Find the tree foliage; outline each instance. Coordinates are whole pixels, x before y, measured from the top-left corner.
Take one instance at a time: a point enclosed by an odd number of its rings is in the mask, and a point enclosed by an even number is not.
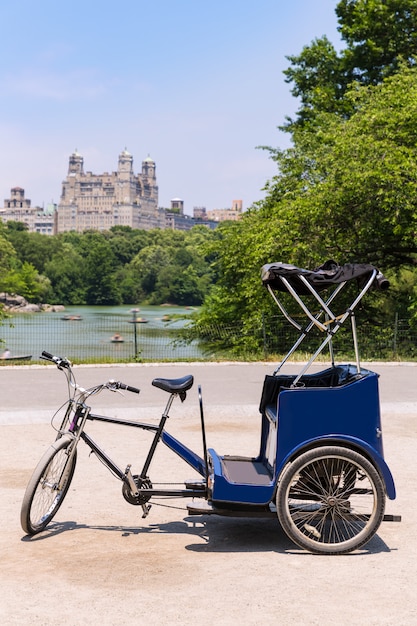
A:
[[[48,297],[50,302],[66,304],[72,304],[77,305],[86,303],[86,282],[84,279],[84,261],[83,257],[72,243],[63,240],[60,246],[59,251],[53,255],[49,261],[45,264],[45,273],[51,283],[51,291]]]
[[[277,175],[265,184],[266,197],[251,208],[240,223],[220,229],[212,247],[217,283],[204,303],[198,323],[202,329],[214,322],[239,325],[242,346],[251,346],[250,330],[260,326],[262,316],[278,312],[260,283],[260,267],[272,261],[282,261],[313,269],[331,257],[340,262],[370,262],[389,274],[393,285],[392,296],[382,302],[373,298],[368,306],[368,315],[376,317],[399,311],[417,312],[415,302],[417,290],[417,67],[417,0],[340,0],[336,6],[340,35],[347,46],[338,53],[326,36],[316,39],[297,56],[288,56],[291,65],[284,73],[301,105],[294,120],[288,119],[284,129],[291,134],[292,146],[286,150],[268,148],[277,166]]]
[[[413,0],[341,0],[336,7],[336,13],[339,19],[341,37],[348,45],[341,55],[342,66],[349,80],[358,80],[365,84],[377,84],[398,70],[400,63],[406,62],[413,66],[416,61],[415,56],[417,52],[417,2]]]
[[[16,252],[13,246],[9,240],[7,236],[6,230],[2,222],[0,220],[0,290],[4,290],[2,283],[7,273],[11,268],[13,262],[16,257]]]
[[[315,126],[298,127],[293,134],[294,145],[290,149],[271,151],[279,172],[268,184],[266,198],[246,214],[240,223],[220,229],[221,239],[213,243],[218,283],[205,303],[200,319],[202,327],[212,322],[239,323],[244,330],[260,324],[261,314],[273,312],[267,296],[260,283],[260,269],[263,264],[281,260],[303,267],[315,268],[330,257],[340,262],[369,262],[395,277],[400,268],[409,267],[417,282],[415,267],[417,255],[417,68],[405,67],[375,87],[355,86],[344,96],[354,103],[355,113],[345,120],[335,113],[317,113]],[[401,303],[390,301],[398,309]]]
[[[0,242],[5,239],[0,254],[0,264],[4,264],[3,281],[0,288],[25,296],[29,301],[38,302],[41,298],[56,303],[109,305],[141,303],[159,304],[166,302],[184,305],[200,305],[211,286],[212,276],[208,258],[205,251],[207,243],[214,237],[213,232],[204,226],[196,227],[188,232],[154,230],[144,231],[119,226],[105,232],[88,231],[84,233],[68,232],[53,237],[29,232],[18,223],[10,222],[0,233]]]
[[[416,64],[417,46],[417,0],[340,0],[335,9],[338,19],[340,36],[347,46],[338,53],[326,36],[314,40],[311,44],[304,47],[299,55],[292,55],[287,57],[291,64],[284,73],[288,83],[292,84],[292,94],[300,100],[300,106],[295,120],[288,119],[286,129],[292,132],[293,128],[313,121],[319,112],[338,112],[343,116],[352,114],[352,100],[345,100],[345,95],[352,82],[357,82],[362,85],[377,85],[389,76],[398,71],[401,63],[405,63],[412,67]]]
[[[417,133],[417,70],[405,68],[374,88],[353,88],[346,97],[355,102],[356,112],[347,121],[333,114],[319,114],[320,130],[307,128],[295,135],[295,148],[285,153],[276,153],[276,159],[279,167],[287,171],[287,177],[299,179],[297,196],[292,204],[298,214],[292,218],[292,226],[309,235],[305,241],[310,256],[319,257],[318,253],[356,260],[364,259],[390,268],[414,261],[416,251]]]

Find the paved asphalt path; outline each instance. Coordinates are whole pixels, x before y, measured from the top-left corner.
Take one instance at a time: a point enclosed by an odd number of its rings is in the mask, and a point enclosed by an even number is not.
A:
[[[192,400],[181,407],[181,414],[195,413],[194,401],[197,396],[197,386],[201,386],[206,411],[230,415],[252,415],[257,412],[263,380],[266,374],[271,374],[275,366],[270,363],[194,363],[76,366],[74,370],[79,384],[86,388],[111,379],[120,380],[125,383],[140,388],[140,395],[128,393],[120,394],[103,394],[95,400],[95,407],[104,408],[112,407],[126,414],[138,415],[142,417],[160,409],[165,399],[163,392],[151,386],[154,377],[176,378],[193,373],[195,381],[189,396]],[[66,387],[65,376],[52,365],[0,367],[1,404],[0,409],[0,424],[41,422],[50,420],[51,414],[65,399]],[[362,366],[374,370],[380,375],[380,400],[383,411],[398,410],[400,403],[402,411],[415,411],[417,406],[417,363],[379,363],[375,364],[363,363]],[[299,366],[290,363],[283,372],[297,372]],[[313,366],[311,371],[317,370],[319,366]]]
[[[0,367],[0,624],[11,625],[137,625],[205,624],[250,626],[267,624],[300,625],[309,624],[403,626],[417,624],[416,582],[417,578],[417,469],[417,364],[377,364],[365,365],[379,373],[385,454],[397,486],[398,499],[387,502],[386,512],[402,515],[402,523],[382,523],[377,535],[361,550],[351,555],[332,557],[312,555],[297,549],[285,536],[277,521],[188,516],[183,500],[175,500],[170,508],[154,505],[147,519],[141,519],[141,510],[123,501],[119,484],[84,446],[80,451],[75,476],[65,502],[47,531],[31,539],[23,535],[19,521],[21,502],[28,479],[45,448],[55,439],[49,422],[56,408],[66,399],[65,377],[53,366]],[[260,418],[258,407],[264,375],[272,372],[273,364],[187,364],[75,367],[78,384],[87,387],[112,378],[142,389],[140,395],[104,393],[95,400],[94,410],[157,422],[167,394],[151,386],[154,376],[175,378],[191,373],[196,381],[185,403],[175,403],[167,430],[199,453],[201,448],[197,388],[202,386],[209,446],[224,454],[256,455],[258,450]],[[138,465],[150,440],[139,441],[131,430],[94,424],[96,437],[107,451],[122,463]],[[150,472],[153,482],[191,479],[189,468],[163,446],[158,452]],[[285,371],[298,371],[291,363]]]

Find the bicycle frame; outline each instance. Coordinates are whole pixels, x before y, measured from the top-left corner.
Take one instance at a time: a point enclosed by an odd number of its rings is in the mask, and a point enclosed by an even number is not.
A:
[[[81,439],[114,475],[128,486],[133,498],[138,498],[142,495],[146,495],[147,500],[154,496],[159,497],[186,497],[190,498],[206,496],[207,488],[206,451],[204,451],[204,459],[191,450],[185,445],[167,432],[165,428],[171,406],[176,394],[171,393],[158,425],[96,414],[92,412],[90,407],[83,401],[70,400],[59,430],[58,438],[68,433],[74,437],[74,443],[71,447],[67,467],[71,466],[70,462],[78,444]],[[121,469],[85,430],[87,421],[94,421],[144,430],[155,433],[153,438],[140,474],[136,476],[132,474],[131,465],[127,465],[126,470]],[[170,449],[202,476],[205,480],[198,484],[198,488],[174,489],[156,489],[148,486],[141,490],[140,485],[149,481],[148,472],[159,441],[161,441]],[[145,518],[150,508],[143,502],[142,506]],[[64,471],[60,483],[66,479]],[[205,436],[202,442],[205,446]],[[203,414],[202,419],[204,433]]]

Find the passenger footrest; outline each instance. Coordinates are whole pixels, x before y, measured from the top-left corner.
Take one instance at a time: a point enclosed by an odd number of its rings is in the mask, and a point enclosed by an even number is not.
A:
[[[187,504],[187,510],[190,515],[205,515],[216,514],[216,510],[214,508],[210,503],[205,500],[194,500],[191,504]]]
[[[228,481],[239,484],[264,485],[269,485],[272,479],[271,473],[264,463],[251,458],[234,457],[230,456],[225,456],[221,458],[224,475]]]
[[[224,503],[214,504],[205,500],[194,500],[192,503],[187,505],[187,508],[189,515],[216,515],[230,517],[238,517],[249,518],[254,517],[259,518],[276,517],[275,513],[273,509],[267,505],[252,506],[248,505],[234,505],[231,503]]]
[[[203,479],[199,479],[193,480],[195,479],[188,479],[190,480],[185,480],[184,482],[186,489],[195,490],[200,490],[204,491],[206,488],[206,481]]]

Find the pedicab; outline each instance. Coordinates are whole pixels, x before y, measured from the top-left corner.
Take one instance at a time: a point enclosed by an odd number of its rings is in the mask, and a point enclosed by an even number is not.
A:
[[[173,400],[178,396],[183,402],[194,381],[193,375],[176,378],[154,378],[152,385],[170,394],[158,425],[94,414],[85,401],[105,388],[112,391],[123,389],[139,393],[139,389],[112,380],[86,390],[76,384],[70,361],[44,353],[42,357],[55,363],[66,375],[74,391],[55,441],[38,465],[27,488],[22,507],[21,520],[23,529],[30,535],[42,531],[53,518],[67,493],[75,468],[77,445],[81,439],[122,483],[122,494],[126,501],[142,508],[142,518],[149,514],[153,497],[189,498],[188,511],[189,515],[217,515],[243,517],[262,517],[277,516],[283,530],[296,545],[312,553],[337,554],[349,553],[365,545],[376,533],[382,521],[400,521],[400,516],[385,514],[386,498],[395,499],[396,493],[393,477],[384,457],[377,373],[362,367],[360,363],[355,316],[355,310],[369,289],[388,289],[388,282],[376,267],[368,264],[337,264],[330,260],[315,270],[308,270],[284,263],[273,263],[263,266],[261,273],[262,281],[283,315],[298,332],[297,340],[273,372],[265,377],[259,407],[261,417],[259,454],[255,457],[223,455],[207,447],[201,387],[199,393],[203,455],[197,454],[167,432],[165,428]],[[133,474],[130,463],[123,471],[86,432],[86,423],[93,420],[142,429],[154,433],[141,473]],[[160,440],[200,475],[201,479],[185,481],[182,489],[162,489],[153,484],[148,471]],[[321,332],[318,348],[296,374],[282,374],[282,369],[314,328]],[[333,338],[349,321],[356,363],[335,364]],[[302,326],[283,301],[284,294],[292,296],[306,318]],[[330,366],[311,372],[310,368],[325,348],[329,348]],[[354,283],[353,297],[347,287]],[[342,301],[342,310],[335,308]]]

